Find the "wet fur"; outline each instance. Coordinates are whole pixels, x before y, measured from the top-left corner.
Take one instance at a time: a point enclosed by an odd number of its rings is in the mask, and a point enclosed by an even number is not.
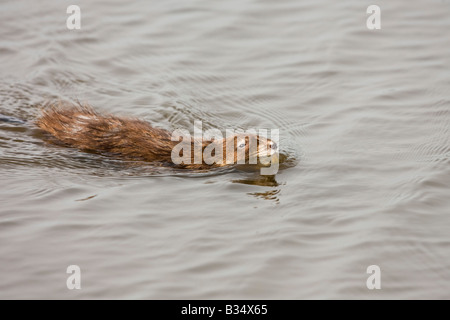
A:
[[[66,104],[46,108],[42,111],[42,115],[36,122],[37,126],[50,135],[53,142],[85,151],[111,154],[125,159],[164,163],[174,167],[171,157],[172,148],[180,142],[171,140],[171,133],[166,130],[152,127],[149,123],[138,119],[101,114],[93,110],[90,106]],[[213,167],[222,166],[222,164],[193,164],[194,141],[191,139],[191,164],[176,165],[177,167],[195,169],[205,169]],[[226,156],[226,139],[218,141],[203,141],[202,150],[212,142],[222,146]],[[247,161],[249,157],[247,142],[245,155]],[[237,144],[237,137],[231,137],[234,141],[235,148]],[[235,164],[238,160],[235,149],[234,155]],[[261,137],[257,137],[258,145]]]

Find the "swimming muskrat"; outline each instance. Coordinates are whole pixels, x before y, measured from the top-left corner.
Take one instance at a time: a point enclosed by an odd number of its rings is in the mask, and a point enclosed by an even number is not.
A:
[[[98,113],[91,106],[81,105],[64,104],[57,106],[53,106],[42,110],[42,115],[36,122],[39,128],[51,135],[54,142],[85,151],[110,154],[128,160],[155,162],[165,165],[179,168],[196,169],[207,169],[224,166],[231,163],[228,159],[232,159],[233,164],[240,163],[244,160],[246,164],[250,158],[255,156],[255,150],[258,159],[262,157],[271,157],[272,161],[277,154],[277,146],[274,141],[257,135],[239,134],[219,140],[200,141],[193,138],[188,139],[191,149],[189,160],[177,164],[172,161],[172,152],[181,140],[172,141],[172,134],[166,130],[153,127],[147,122],[137,119]],[[210,151],[212,147],[223,150],[223,161],[218,161],[211,164],[201,156],[201,163],[194,161],[195,150],[199,150],[195,145],[201,146],[201,153],[209,146]],[[257,148],[251,149],[250,139],[257,142]],[[231,146],[227,151],[226,146],[228,142]],[[239,148],[245,149],[245,153]]]

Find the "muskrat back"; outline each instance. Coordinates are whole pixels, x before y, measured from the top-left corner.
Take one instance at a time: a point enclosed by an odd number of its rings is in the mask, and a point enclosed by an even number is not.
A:
[[[130,159],[135,159],[149,161],[170,161],[170,156],[174,143],[171,139],[171,134],[167,130],[155,128],[151,126],[147,122],[132,118],[119,117],[111,115],[104,115],[96,112],[89,106],[78,106],[54,107],[44,110],[42,116],[38,119],[37,124],[41,129],[49,133],[60,142],[66,145],[78,148],[85,151],[104,152],[120,155]]]

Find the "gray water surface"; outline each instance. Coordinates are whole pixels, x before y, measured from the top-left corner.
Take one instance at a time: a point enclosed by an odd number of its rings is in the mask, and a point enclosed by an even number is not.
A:
[[[366,299],[433,298],[450,299],[450,1],[376,1],[381,9],[381,30],[368,30],[366,25],[368,1],[166,1],[2,1],[0,6],[0,115],[26,122],[0,121],[0,298],[91,299],[95,298],[206,299],[238,299],[361,298]],[[275,177],[264,177],[255,172],[233,170],[196,174],[146,166],[127,166],[119,160],[49,144],[33,123],[42,104],[58,101],[86,101],[102,112],[138,117],[164,129],[184,128],[192,130],[194,120],[202,120],[205,128],[280,128],[280,147],[287,160]],[[66,8],[73,3],[81,7],[81,30],[66,29]],[[381,270],[381,290],[369,290],[366,285],[368,265],[378,265]],[[81,290],[67,290],[67,266],[78,265],[81,269]]]

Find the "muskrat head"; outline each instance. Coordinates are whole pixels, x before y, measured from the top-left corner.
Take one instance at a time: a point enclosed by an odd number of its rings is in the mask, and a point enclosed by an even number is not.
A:
[[[262,136],[251,134],[237,134],[237,135],[224,139],[223,143],[224,153],[226,156],[226,164],[257,164],[268,165],[274,160],[278,161],[277,154],[278,156],[278,147],[275,142]]]
[[[198,140],[183,139],[186,141],[176,145],[172,151],[172,160],[175,164],[179,164],[183,163],[183,167],[194,168],[208,168],[208,166],[217,167],[229,165],[253,165],[272,166],[274,164],[278,165],[278,145],[273,141],[264,137],[253,134],[237,134],[223,139],[217,139],[203,140],[199,149],[195,146],[199,144]],[[180,156],[180,152],[183,148],[183,156]],[[185,155],[185,147],[188,153]]]

